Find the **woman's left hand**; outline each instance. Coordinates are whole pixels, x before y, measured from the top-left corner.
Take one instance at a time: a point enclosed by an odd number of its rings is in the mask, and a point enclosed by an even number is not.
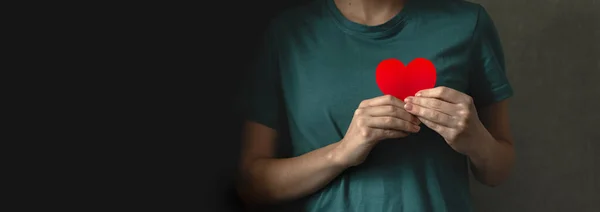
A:
[[[438,87],[430,89],[421,90],[413,97],[407,97],[405,100],[405,109],[410,113],[418,117],[421,121],[424,124],[441,135],[452,148],[456,151],[463,154],[467,154],[475,148],[474,142],[480,133],[485,128],[479,119],[472,98],[465,94],[450,88],[444,87]]]

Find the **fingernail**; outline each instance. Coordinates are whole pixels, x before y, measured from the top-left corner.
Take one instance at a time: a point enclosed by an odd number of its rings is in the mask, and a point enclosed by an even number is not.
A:
[[[405,100],[405,104],[407,102],[409,102],[413,99],[411,97],[407,97]]]
[[[421,93],[416,93],[415,96],[421,96]]]
[[[411,110],[412,108],[412,104],[405,104],[404,107],[406,110]]]
[[[420,130],[420,126],[415,125],[414,127],[413,127],[415,131],[419,131]]]

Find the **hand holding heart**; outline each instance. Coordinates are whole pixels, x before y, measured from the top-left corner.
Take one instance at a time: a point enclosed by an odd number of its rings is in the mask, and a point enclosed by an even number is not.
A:
[[[406,98],[404,108],[410,113],[418,117],[421,122],[441,135],[452,148],[458,152],[466,155],[476,145],[473,145],[474,139],[483,126],[478,117],[472,98],[465,94],[450,88],[444,87],[436,87],[419,91],[416,95]]]
[[[360,164],[365,160],[369,153],[378,142],[385,139],[400,138],[406,137],[411,133],[417,133],[420,129],[419,125],[420,121],[414,116],[410,114],[403,108],[405,104],[399,99],[390,95],[385,95],[362,101],[356,110],[346,134],[337,147],[342,156],[339,162],[344,166],[355,166]]]
[[[407,112],[417,117],[421,122],[441,135],[452,148],[458,152],[465,154],[472,151],[476,146],[473,142],[485,129],[479,119],[471,97],[458,91],[445,87],[440,87],[432,88],[436,85],[437,74],[435,66],[432,62],[424,58],[417,58],[412,61],[406,66],[400,61],[392,58],[381,61],[376,70],[376,82],[382,92],[396,97],[405,101],[404,107]]]

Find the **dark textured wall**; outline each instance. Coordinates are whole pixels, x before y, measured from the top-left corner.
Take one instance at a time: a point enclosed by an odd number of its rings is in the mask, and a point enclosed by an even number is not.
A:
[[[499,211],[600,211],[600,112],[600,35],[600,0],[531,0],[527,1],[513,0],[478,0],[474,2],[484,5],[493,18],[503,41],[509,77],[516,92],[511,104],[511,122],[517,150],[517,163],[511,179],[501,186],[489,189],[473,183],[473,195],[478,211],[494,212]]]

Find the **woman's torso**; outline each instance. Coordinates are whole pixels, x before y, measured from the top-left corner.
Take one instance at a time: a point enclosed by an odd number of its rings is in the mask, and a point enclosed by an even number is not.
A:
[[[477,6],[466,2],[444,5],[428,6],[413,4],[387,23],[378,27],[368,27],[349,22],[340,14],[330,0],[320,0],[311,4],[288,11],[275,20],[270,28],[277,33],[275,42],[278,54],[278,65],[290,136],[294,155],[300,155],[338,141],[343,138],[358,104],[363,100],[382,95],[375,81],[375,69],[380,61],[393,57],[407,64],[415,58],[426,58],[435,65],[437,74],[436,86],[446,86],[465,93],[469,92],[471,61],[471,40],[477,17]],[[422,131],[403,139],[383,141],[374,149],[365,163],[347,170],[326,187],[310,197],[308,207],[309,211],[471,211],[468,182],[468,169],[466,157],[452,150],[439,135],[422,125]]]

